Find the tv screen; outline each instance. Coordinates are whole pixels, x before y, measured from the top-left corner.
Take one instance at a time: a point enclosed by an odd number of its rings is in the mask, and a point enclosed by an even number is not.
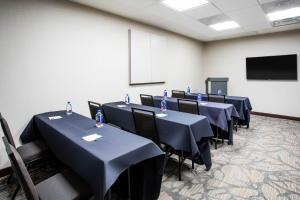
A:
[[[270,56],[264,57],[247,57],[246,60],[246,67],[247,79],[250,80],[297,80],[297,54],[293,54],[289,55]]]

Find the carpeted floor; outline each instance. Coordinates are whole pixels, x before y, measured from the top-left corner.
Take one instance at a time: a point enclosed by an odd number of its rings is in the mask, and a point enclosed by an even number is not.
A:
[[[223,200],[230,199],[253,199],[257,200],[270,199],[282,200],[287,199],[296,200],[300,199],[300,122],[270,118],[252,115],[252,117],[249,129],[241,128],[236,132],[234,132],[234,145],[229,147],[226,143],[216,150],[212,147],[212,156],[213,165],[211,170],[207,172],[204,170],[204,166],[195,165],[195,170],[191,170],[191,163],[187,161],[183,173],[183,180],[178,182],[176,163],[169,162],[164,177],[160,196],[159,200],[169,200],[218,199]],[[0,180],[0,199],[7,199],[15,185],[5,186],[4,180]],[[16,200],[25,199],[21,191]]]

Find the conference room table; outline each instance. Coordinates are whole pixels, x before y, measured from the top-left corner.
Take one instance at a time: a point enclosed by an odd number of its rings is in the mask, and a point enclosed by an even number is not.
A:
[[[227,96],[225,97],[226,103],[228,103],[234,105],[236,109],[239,114],[239,118],[238,123],[240,125],[246,125],[248,129],[249,128],[250,122],[250,115],[252,108],[250,101],[248,97],[232,96]],[[197,100],[198,96],[198,94],[201,94],[202,100],[207,101],[208,101],[208,96],[207,94],[197,93],[185,93],[185,98],[188,99]]]
[[[159,134],[161,142],[166,144],[172,147],[173,149],[190,153],[193,158],[200,156],[207,169],[208,169],[212,166],[211,157],[209,143],[207,142],[209,138],[213,137],[213,133],[210,125],[208,119],[204,116],[196,115],[168,110],[165,112],[163,112],[158,108],[136,104],[126,104],[123,102],[114,102],[112,103],[107,103],[102,105],[103,110],[106,118],[108,122],[118,126],[124,129],[134,133],[136,132],[133,118],[132,113],[132,108],[137,108],[152,111],[156,113],[156,119],[157,127]],[[159,116],[163,113],[166,116]]]
[[[218,103],[212,102],[200,101],[199,104],[199,109],[200,115],[207,117],[207,118],[211,124],[223,130],[221,137],[225,139],[228,139],[228,144],[231,145],[233,144],[233,130],[232,132],[233,127],[232,118],[235,117],[239,118],[239,115],[236,110],[234,106],[230,104]],[[167,100],[167,109],[178,111],[178,107],[177,98],[167,97],[166,102]],[[154,96],[153,98],[154,102],[154,106],[160,108],[161,104],[161,102],[164,97],[160,96]]]
[[[122,173],[126,174],[126,170],[130,168],[130,175],[131,199],[145,199],[153,200],[158,198],[160,190],[163,172],[163,164],[165,153],[154,143],[150,140],[136,135],[106,124],[99,128],[95,127],[95,121],[91,119],[75,113],[68,115],[63,111],[56,111],[35,115],[31,120],[21,135],[21,139],[24,143],[29,142],[37,138],[42,138],[53,153],[60,161],[71,169],[90,185],[97,200],[104,199],[106,193],[117,180]],[[103,137],[96,140],[89,142],[82,138],[92,134],[97,134]],[[125,181],[124,188],[128,188],[128,182]],[[55,119],[49,119],[57,116],[62,117]]]

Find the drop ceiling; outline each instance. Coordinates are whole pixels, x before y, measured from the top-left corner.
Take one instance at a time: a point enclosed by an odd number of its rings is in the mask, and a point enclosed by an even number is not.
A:
[[[254,35],[276,32],[298,29],[300,29],[300,23],[283,23],[279,26],[275,26],[270,22],[266,16],[266,12],[270,10],[277,10],[281,8],[285,8],[289,6],[300,5],[300,0],[208,0],[210,3],[181,12],[172,9],[161,4],[161,0],[70,0],[72,1],[121,16],[154,26],[196,39],[202,41],[211,41],[232,38]],[[240,25],[240,28],[222,31],[215,31],[207,25],[208,21],[217,19],[222,20],[222,16],[224,19],[230,19],[236,22]]]

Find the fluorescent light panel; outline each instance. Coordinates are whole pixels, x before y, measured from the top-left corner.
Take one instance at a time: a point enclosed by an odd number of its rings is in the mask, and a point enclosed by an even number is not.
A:
[[[268,18],[271,20],[269,21],[275,21],[289,18],[296,17],[300,16],[300,7],[294,7],[296,8],[292,8],[284,10],[274,12],[267,14]]]
[[[208,26],[218,31],[226,30],[228,29],[232,29],[240,27],[235,21],[228,21],[224,22],[215,24]]]
[[[163,0],[161,3],[168,7],[169,7],[178,11],[183,11],[196,7],[210,3],[206,0]]]

